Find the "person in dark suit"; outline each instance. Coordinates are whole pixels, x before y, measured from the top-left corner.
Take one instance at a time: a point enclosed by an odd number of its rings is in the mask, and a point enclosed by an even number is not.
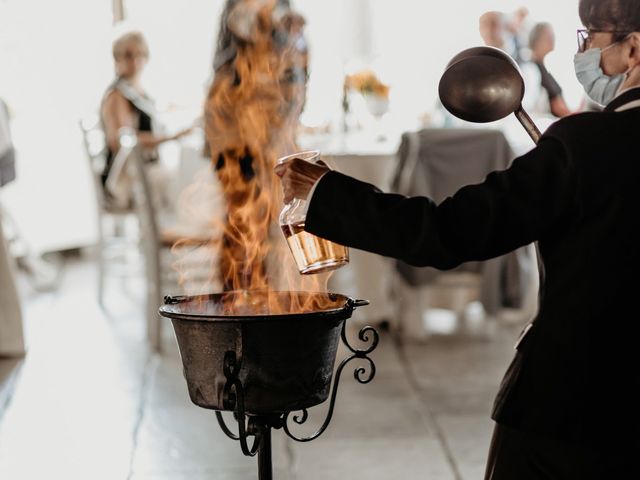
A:
[[[490,174],[483,183],[465,187],[438,205],[426,197],[412,198],[379,192],[375,187],[317,165],[295,160],[277,167],[287,201],[294,197],[310,198],[305,227],[306,231],[345,245],[404,260],[413,265],[450,269],[466,261],[491,259],[537,240],[543,266],[538,315],[517,341],[516,352],[496,398],[492,416],[496,424],[488,460],[486,480],[565,479],[640,479],[640,467],[634,455],[640,446],[640,324],[637,304],[640,268],[640,194],[640,157],[636,137],[640,120],[640,0],[580,0],[579,12],[586,29],[579,32],[580,49],[575,59],[577,74],[588,95],[606,106],[603,112],[582,113],[561,119],[546,131],[535,149],[514,161],[510,169]]]

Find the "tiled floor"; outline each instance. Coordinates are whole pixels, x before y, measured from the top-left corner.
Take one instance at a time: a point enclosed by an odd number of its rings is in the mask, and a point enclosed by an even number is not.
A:
[[[212,413],[192,405],[188,399],[179,357],[169,330],[162,356],[151,355],[143,341],[141,313],[131,292],[137,287],[110,283],[107,301],[111,308],[108,316],[96,304],[94,265],[81,259],[69,263],[59,292],[35,295],[24,288],[30,350],[24,362],[0,362],[0,480],[62,479],[121,480],[228,480],[257,478],[255,460],[241,456],[239,445],[223,436]],[[275,478],[284,480],[425,478],[430,480],[451,479],[481,479],[492,425],[488,415],[495,390],[510,358],[517,327],[501,327],[493,341],[458,337],[434,338],[424,345],[400,345],[385,334],[374,356],[378,369],[375,380],[366,387],[355,382],[349,370],[343,375],[335,415],[327,433],[312,443],[298,444],[286,439],[280,430],[273,433]],[[313,408],[305,432],[324,417],[324,406]]]

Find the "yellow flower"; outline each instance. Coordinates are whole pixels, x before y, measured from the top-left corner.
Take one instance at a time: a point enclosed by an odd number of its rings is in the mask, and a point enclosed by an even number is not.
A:
[[[344,86],[345,90],[351,89],[359,92],[364,95],[368,95],[370,94],[387,98],[389,94],[390,87],[379,80],[373,71],[369,70],[363,70],[352,75],[345,76],[345,82]]]

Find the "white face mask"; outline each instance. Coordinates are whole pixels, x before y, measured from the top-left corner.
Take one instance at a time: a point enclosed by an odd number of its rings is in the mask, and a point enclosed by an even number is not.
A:
[[[576,73],[578,80],[582,85],[587,95],[594,101],[601,105],[606,105],[615,98],[626,77],[625,74],[621,74],[613,76],[606,75],[600,67],[602,52],[614,45],[611,45],[603,50],[599,48],[593,48],[576,54],[574,58],[574,64]]]

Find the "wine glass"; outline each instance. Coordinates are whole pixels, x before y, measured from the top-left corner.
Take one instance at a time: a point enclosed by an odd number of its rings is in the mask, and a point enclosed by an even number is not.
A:
[[[382,127],[382,118],[389,110],[389,101],[388,97],[374,94],[369,94],[364,96],[367,109],[369,112],[375,119],[376,141],[382,142],[387,139]]]

